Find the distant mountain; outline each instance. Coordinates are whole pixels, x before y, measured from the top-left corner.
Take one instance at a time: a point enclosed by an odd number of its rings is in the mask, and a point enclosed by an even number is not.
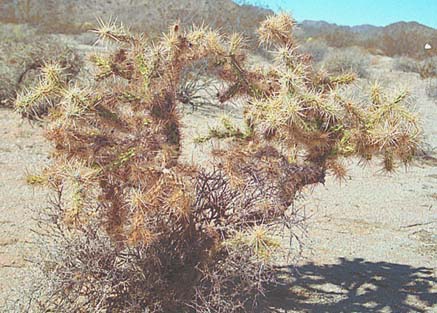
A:
[[[305,20],[299,24],[299,36],[304,39],[309,37],[316,38],[326,41],[328,45],[336,47],[360,46],[369,50],[374,53],[379,53],[391,56],[407,56],[417,58],[422,58],[431,55],[437,55],[437,30],[416,22],[398,22],[382,27],[370,25],[348,26],[341,26],[323,21],[315,21]],[[435,48],[430,51],[424,51],[425,44],[430,44]]]
[[[417,22],[406,22],[402,21],[387,25],[388,26],[376,26],[368,24],[353,26],[346,26],[338,25],[334,23],[330,23],[323,21],[305,20],[298,24],[307,33],[325,33],[331,31],[349,31],[357,33],[374,33],[387,31],[390,32],[397,31],[420,32],[427,33],[432,32],[436,32],[437,30],[433,28],[423,25]]]
[[[414,21],[407,22],[403,21],[399,21],[401,22],[394,23],[384,27],[387,29],[402,30],[404,30],[403,29],[419,31],[435,31],[437,30],[433,28],[419,23]]]
[[[351,31],[358,33],[368,33],[366,34],[372,33],[376,33],[376,32],[381,30],[382,28],[383,27],[373,26],[375,25],[364,24],[364,25],[351,26]]]
[[[367,37],[374,36],[380,31],[382,30],[382,27],[375,26],[366,24],[367,25],[350,26],[346,26],[338,25],[334,23],[330,23],[323,21],[304,20],[299,24],[300,30],[300,34],[304,37],[319,37],[328,34],[332,34],[341,33],[353,35],[354,34],[365,36]]]

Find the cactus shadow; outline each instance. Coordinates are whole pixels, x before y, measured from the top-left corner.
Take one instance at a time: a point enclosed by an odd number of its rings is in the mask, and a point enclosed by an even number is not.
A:
[[[437,309],[437,279],[435,270],[423,267],[416,268],[406,265],[383,262],[370,262],[360,258],[349,260],[345,258],[340,258],[337,264],[318,265],[311,263],[300,266],[293,266],[283,267],[279,269],[278,277],[279,285],[269,291],[266,298],[267,300],[261,311],[266,312],[330,312],[334,313],[343,312],[428,312],[427,309],[432,308]]]

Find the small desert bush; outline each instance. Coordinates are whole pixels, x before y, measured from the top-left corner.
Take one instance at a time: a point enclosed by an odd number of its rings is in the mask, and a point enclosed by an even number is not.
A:
[[[422,79],[430,78],[437,78],[437,57],[430,57],[420,62],[419,67],[419,73]]]
[[[323,61],[325,57],[329,52],[329,48],[327,44],[323,41],[318,39],[309,39],[304,42],[304,43],[300,45],[299,50],[302,54],[307,54],[311,56],[313,61],[316,63]]]
[[[431,98],[435,100],[437,100],[437,80],[435,77],[434,79],[430,79],[428,83],[427,82],[426,90],[426,94]]]
[[[41,215],[43,239],[41,258],[36,260],[39,285],[29,298],[21,297],[17,310],[76,312],[254,312],[261,301],[268,285],[275,282],[275,261],[282,252],[280,225],[291,230],[302,222],[292,209],[295,197],[305,186],[324,182],[327,173],[342,179],[346,174],[342,159],[356,157],[368,160],[380,156],[384,170],[391,171],[400,163],[409,164],[417,150],[420,133],[416,118],[404,105],[408,98],[407,91],[390,98],[375,84],[367,102],[359,105],[340,96],[337,89],[354,81],[353,74],[329,76],[312,68],[308,58],[298,53],[293,33],[295,22],[289,15],[271,16],[259,26],[259,42],[274,50],[275,63],[265,68],[248,68],[244,37],[239,34],[224,35],[207,27],[194,27],[184,30],[178,23],[158,40],[150,42],[145,34],[135,35],[116,23],[104,23],[95,31],[101,39],[115,44],[119,48],[109,54],[97,55],[92,58],[96,66],[95,82],[84,85],[69,83],[61,66],[53,63],[44,65],[41,79],[35,87],[20,94],[16,101],[17,111],[25,116],[41,116],[47,121],[46,137],[53,144],[52,165],[39,176],[54,193],[51,207]],[[236,98],[244,99],[241,124],[229,118],[223,118],[221,126],[212,129],[196,141],[223,140],[227,144],[211,153],[209,165],[186,163],[180,156],[184,148],[181,108],[191,103],[180,96],[180,87],[187,70],[200,62],[208,65],[203,72],[224,83],[216,96],[221,104]],[[47,110],[41,115],[41,106]]]
[[[195,110],[202,106],[209,105],[221,105],[216,99],[216,96],[219,91],[220,82],[215,79],[208,74],[208,69],[210,66],[206,60],[194,63],[193,65],[189,66],[182,71],[177,92],[179,102],[185,105],[190,105],[193,110]]]
[[[367,77],[368,73],[368,67],[370,63],[370,56],[363,50],[354,46],[349,48],[337,49],[333,50],[326,56],[321,65],[325,70],[332,74],[354,73],[363,78]]]
[[[409,72],[415,73],[419,73],[420,61],[411,58],[405,57],[399,57],[395,59],[394,60],[393,68],[396,70],[408,73]]]
[[[394,64],[394,68],[401,71],[406,72],[418,73],[422,79],[431,78],[437,77],[437,57],[430,57],[425,59],[421,61],[405,57],[397,58]]]

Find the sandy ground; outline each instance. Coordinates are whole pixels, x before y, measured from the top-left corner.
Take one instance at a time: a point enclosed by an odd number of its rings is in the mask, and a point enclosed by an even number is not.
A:
[[[299,205],[305,208],[309,218],[303,258],[295,264],[283,268],[284,286],[274,291],[269,297],[272,307],[281,312],[437,312],[437,162],[430,158],[427,162],[419,162],[406,172],[402,170],[392,176],[380,173],[377,163],[364,169],[351,163],[350,179],[341,184],[328,178],[326,184],[308,191]],[[47,203],[47,193],[43,190],[34,190],[25,184],[26,169],[31,171],[48,161],[49,146],[42,137],[42,129],[24,122],[10,110],[0,108],[0,312],[3,312],[1,304],[9,291],[19,285],[22,275],[26,274],[26,258],[32,254],[32,210],[44,207]],[[424,89],[426,83],[413,74],[402,74],[402,83],[411,89],[417,101],[417,109],[423,118],[426,140],[431,149],[437,147],[437,103],[426,97]],[[201,110],[185,116],[186,136],[191,137],[207,127],[210,117]],[[386,83],[399,81],[400,73],[387,71],[392,60],[383,58],[373,67],[372,76]],[[193,153],[186,158],[195,158],[201,148],[193,145]]]
[[[47,205],[47,196],[44,190],[34,189],[25,184],[26,173],[42,167],[47,160],[49,146],[42,136],[42,128],[30,125],[9,109],[0,109],[0,241],[0,312],[2,312],[2,302],[11,288],[18,287],[22,276],[26,274],[26,260],[32,253],[32,229],[34,225],[31,212]]]

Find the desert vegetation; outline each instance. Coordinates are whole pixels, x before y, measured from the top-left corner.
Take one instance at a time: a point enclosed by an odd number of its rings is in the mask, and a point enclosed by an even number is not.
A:
[[[1,54],[0,55],[0,106],[7,106],[12,107],[17,93],[29,87],[35,83],[43,66],[47,63],[55,62],[64,68],[64,72],[67,76],[67,80],[71,80],[77,77],[83,65],[83,60],[81,55],[73,48],[54,37],[42,35],[37,29],[26,25],[6,24],[1,24],[0,35],[1,40],[0,47]]]
[[[394,69],[400,71],[408,73],[415,73],[421,76],[419,77],[425,81],[426,81],[426,85],[425,90],[428,97],[435,100],[437,97],[437,57],[430,57],[420,61],[409,58],[404,57],[400,57],[395,60],[394,65]]]
[[[406,72],[418,73],[422,79],[435,78],[437,77],[437,57],[430,57],[421,61],[416,60],[409,58],[401,57],[396,59],[395,65],[394,69]]]
[[[323,61],[330,49],[326,42],[319,40],[308,39],[305,41],[300,43],[299,48],[298,48],[300,53],[310,55],[312,59],[313,62],[316,63]]]
[[[368,75],[367,70],[369,66],[370,60],[370,54],[366,51],[357,47],[351,47],[343,49],[332,49],[322,60],[320,66],[330,73],[333,74],[355,73],[359,78],[364,78]]]
[[[302,189],[308,185],[324,183],[328,174],[342,180],[347,174],[345,159],[356,158],[365,163],[376,159],[384,171],[392,172],[397,166],[410,164],[420,146],[421,132],[417,117],[408,109],[409,93],[404,91],[389,95],[377,84],[373,85],[365,102],[356,103],[342,96],[341,90],[357,78],[352,65],[330,74],[313,66],[308,55],[297,50],[298,44],[293,33],[296,23],[288,14],[269,16],[258,28],[259,43],[271,51],[273,63],[263,67],[251,67],[247,63],[248,44],[245,36],[238,33],[222,33],[207,26],[186,26],[176,23],[159,39],[151,39],[145,34],[132,33],[120,23],[104,21],[93,31],[100,40],[115,46],[112,52],[94,55],[95,80],[87,83],[71,80],[68,67],[56,60],[46,61],[41,68],[40,78],[34,86],[21,92],[15,102],[15,108],[25,118],[43,120],[46,126],[45,136],[53,146],[51,165],[40,173],[31,176],[29,182],[52,189],[52,201],[48,209],[40,213],[40,254],[35,257],[34,279],[28,289],[28,295],[11,304],[15,311],[115,312],[255,312],[261,305],[269,286],[276,285],[277,263],[291,251],[283,244],[284,231],[293,238],[293,230],[304,222],[293,204]],[[221,147],[212,151],[206,164],[193,164],[182,159],[184,127],[181,122],[181,111],[184,106],[202,105],[201,90],[210,90],[203,85],[206,76],[220,82],[215,101],[224,106],[236,98],[243,105],[239,119],[224,116],[220,125],[195,139],[200,145],[210,141],[222,141]]]

